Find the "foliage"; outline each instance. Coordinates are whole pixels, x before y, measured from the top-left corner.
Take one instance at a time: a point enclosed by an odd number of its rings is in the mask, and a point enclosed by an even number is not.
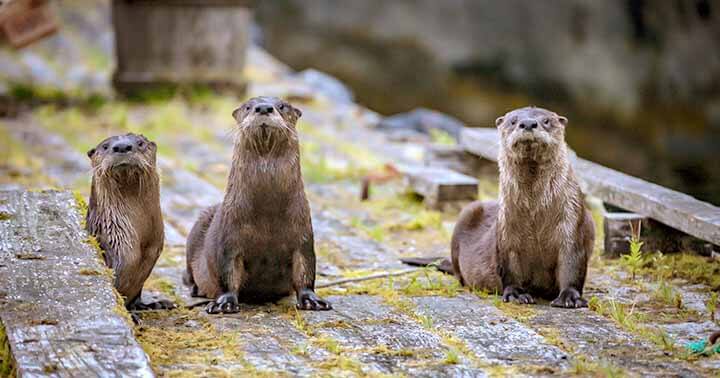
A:
[[[718,307],[719,302],[718,299],[718,292],[711,292],[710,296],[706,302],[706,308],[708,312],[710,315],[710,320],[712,321],[716,321],[716,314]]]
[[[633,227],[632,236],[630,242],[630,253],[626,255],[621,256],[620,264],[631,271],[632,280],[635,281],[637,272],[643,267],[645,260],[641,250],[643,244],[640,240],[640,223],[638,223],[637,230]]]
[[[655,290],[654,294],[654,298],[668,305],[674,306],[678,309],[682,309],[684,307],[682,297],[682,295],[678,292],[670,285],[668,285],[665,281],[661,281]]]

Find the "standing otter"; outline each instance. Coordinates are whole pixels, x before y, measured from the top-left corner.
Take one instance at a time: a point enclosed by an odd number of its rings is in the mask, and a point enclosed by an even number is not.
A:
[[[249,100],[232,113],[238,125],[228,183],[223,202],[206,209],[201,215],[189,234],[187,244],[187,270],[184,283],[192,286],[192,295],[213,298],[205,310],[209,313],[234,313],[239,311],[238,302],[265,302],[277,300],[295,291],[297,300],[297,308],[305,310],[329,310],[332,306],[314,293],[315,259],[313,235],[309,205],[305,195],[300,165],[299,143],[295,125],[302,112],[287,103],[274,97],[257,97]]]
[[[105,139],[87,153],[91,161],[93,172],[91,192],[86,222],[86,227],[89,233],[95,236],[104,252],[105,264],[114,270],[115,277],[114,286],[126,300],[126,307],[130,310],[139,310],[169,308],[175,307],[169,300],[142,304],[141,295],[143,286],[162,250],[164,242],[164,229],[159,197],[159,179],[156,168],[156,145],[143,136],[130,133],[125,135],[115,136]]]
[[[451,264],[447,261],[437,266],[440,270],[453,272],[463,285],[503,293],[503,300],[527,304],[535,303],[533,295],[552,300],[551,306],[570,308],[585,307],[587,302],[582,295],[588,263],[594,243],[594,223],[584,203],[584,198],[569,161],[564,135],[567,119],[545,109],[528,107],[512,111],[496,120],[501,142],[498,162],[500,173],[500,201],[474,202],[463,209],[454,230],[451,243]],[[433,259],[405,259],[411,265],[427,265]]]

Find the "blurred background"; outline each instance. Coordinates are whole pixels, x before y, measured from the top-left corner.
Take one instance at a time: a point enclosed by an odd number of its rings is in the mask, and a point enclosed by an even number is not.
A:
[[[720,205],[720,0],[606,0],[501,1],[479,0],[322,0],[212,1],[205,5],[236,3],[251,6],[247,38],[296,70],[311,68],[331,74],[351,88],[355,101],[385,116],[426,107],[448,114],[471,126],[492,127],[495,118],[512,108],[529,104],[550,108],[569,117],[568,140],[579,156]],[[47,5],[56,24],[30,41],[14,45],[8,35],[0,48],[0,95],[5,112],[13,112],[11,105],[77,97],[106,98],[114,97],[113,78],[117,63],[110,1],[50,1]],[[130,35],[139,30],[120,50],[132,53],[137,39],[149,31],[133,25],[120,32]],[[218,18],[213,28],[233,30],[233,18]],[[132,71],[131,57],[124,71]]]

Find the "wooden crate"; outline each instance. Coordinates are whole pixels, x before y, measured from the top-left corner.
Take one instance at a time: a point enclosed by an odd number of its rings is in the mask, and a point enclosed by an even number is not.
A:
[[[246,84],[243,75],[252,17],[252,3],[248,1],[214,0],[207,1],[189,0],[114,0],[112,10],[116,41],[117,67],[113,78],[114,88],[125,93],[149,87],[167,85],[201,84],[232,89],[243,90]]]

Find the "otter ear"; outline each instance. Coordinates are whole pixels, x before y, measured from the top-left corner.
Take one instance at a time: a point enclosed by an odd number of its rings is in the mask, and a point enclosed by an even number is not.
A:
[[[239,117],[241,112],[243,108],[242,106],[236,109],[232,112],[232,115],[235,120],[239,122],[240,121]]]
[[[295,107],[293,107],[293,110],[295,114],[296,118],[298,118],[299,119],[302,115],[302,111],[299,109]]]
[[[153,148],[157,148],[157,144],[153,141],[149,141],[149,145]]]
[[[89,158],[93,158],[92,157],[96,151],[96,150],[97,149],[93,148],[88,151],[87,150],[87,155]]]
[[[564,126],[566,126],[568,122],[568,119],[566,117],[562,116],[558,116],[558,121]]]
[[[495,122],[497,128],[498,127],[504,122],[504,117],[502,116],[500,117],[498,117]]]

